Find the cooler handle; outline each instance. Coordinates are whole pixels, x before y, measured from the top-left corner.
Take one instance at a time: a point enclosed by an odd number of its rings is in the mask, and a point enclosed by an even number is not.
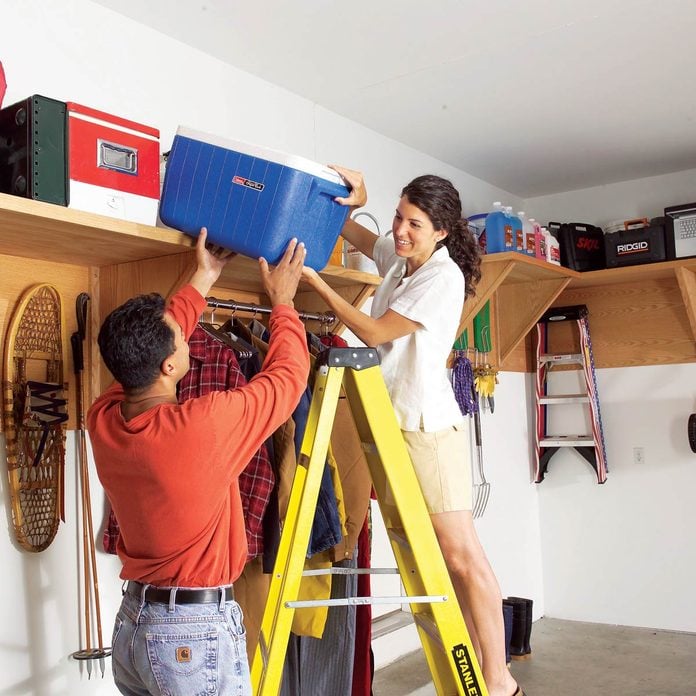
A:
[[[101,139],[97,139],[97,166],[104,169],[107,169],[126,174],[137,175],[138,171],[138,152],[137,148],[122,145]]]
[[[637,229],[636,225],[640,224],[644,227],[649,227],[649,220],[646,218],[637,218],[624,221],[624,230]]]

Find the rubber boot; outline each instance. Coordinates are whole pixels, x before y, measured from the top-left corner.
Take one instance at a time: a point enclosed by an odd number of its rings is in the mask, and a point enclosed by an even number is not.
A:
[[[524,635],[523,638],[523,650],[525,656],[530,656],[532,652],[531,645],[531,637],[533,614],[533,600],[531,599],[515,597],[509,597],[508,601],[524,603],[525,607]]]
[[[503,613],[505,637],[505,646],[506,664],[510,667],[511,659],[510,651],[513,623],[513,610],[514,612],[513,604],[507,600],[503,600]]]
[[[525,650],[525,641],[527,617],[527,606],[525,600],[521,598],[508,597],[507,601],[512,604],[513,610],[512,635],[511,636],[510,653],[512,660],[520,660],[528,658],[528,654]]]

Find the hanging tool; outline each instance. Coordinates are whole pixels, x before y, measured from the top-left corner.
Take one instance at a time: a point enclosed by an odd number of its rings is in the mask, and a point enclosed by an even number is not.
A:
[[[484,409],[488,408],[493,413],[495,405],[493,393],[497,382],[498,371],[489,363],[489,354],[492,348],[491,341],[490,316],[490,302],[487,302],[474,318],[473,324],[476,355],[474,371],[476,389]]]
[[[537,330],[535,394],[535,411],[536,415],[535,444],[536,463],[535,482],[540,484],[546,475],[550,458],[561,448],[573,448],[594,468],[599,485],[606,482],[608,470],[600,407],[588,320],[589,313],[586,304],[550,308],[539,320],[536,326]],[[547,429],[548,408],[561,404],[586,404],[590,423],[589,434],[548,434]],[[555,365],[579,365],[583,372],[585,391],[580,393],[548,394],[548,374]],[[565,321],[576,322],[578,331],[577,351],[573,353],[555,354],[548,351],[548,327]]]
[[[473,414],[475,432],[476,454],[477,469],[479,481],[474,482],[473,489],[473,499],[472,514],[474,519],[482,517],[486,509],[490,494],[490,483],[486,480],[484,472],[480,414],[477,409]]]
[[[91,507],[85,421],[83,372],[84,366],[83,343],[86,337],[86,332],[88,305],[90,299],[88,293],[82,293],[76,298],[77,331],[72,334],[71,342],[76,380],[78,427],[76,434],[79,440],[79,445],[77,449],[80,477],[83,553],[84,615],[85,624],[84,628],[85,648],[72,653],[73,659],[86,661],[88,678],[91,678],[92,660],[98,660],[102,678],[105,672],[105,657],[111,656],[111,648],[105,648],[103,643],[98,578]],[[94,600],[94,609],[97,631],[97,647],[93,648],[91,632],[92,624],[92,596]]]

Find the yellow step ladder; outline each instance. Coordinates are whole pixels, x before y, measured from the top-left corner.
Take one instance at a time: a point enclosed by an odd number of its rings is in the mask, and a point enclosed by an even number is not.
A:
[[[332,348],[325,352],[318,366],[310,409],[261,627],[259,642],[252,665],[251,676],[254,696],[278,696],[295,608],[319,605],[354,605],[378,603],[409,603],[438,695],[489,696],[427,510],[380,371],[378,355],[374,348]],[[297,600],[320,485],[337,406],[342,386],[348,400],[365,452],[378,502],[396,560],[406,596],[377,598],[363,597],[302,602]],[[357,568],[356,573],[371,571]]]

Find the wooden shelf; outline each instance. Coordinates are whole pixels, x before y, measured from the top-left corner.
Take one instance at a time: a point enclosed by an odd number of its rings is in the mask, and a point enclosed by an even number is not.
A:
[[[172,229],[144,225],[0,193],[0,254],[68,264],[101,268],[180,254],[192,255],[195,242],[193,238]],[[254,292],[262,292],[263,288],[260,279],[257,261],[239,255],[228,264],[218,284],[222,288],[244,288]],[[339,267],[328,266],[320,274],[334,288],[357,286],[377,286],[381,280],[376,276]]]
[[[664,364],[696,361],[696,258],[581,273],[511,252],[485,255],[482,260],[482,278],[477,287],[476,296],[465,303],[460,330],[467,328],[486,302],[492,300],[495,323],[493,335],[494,360],[499,367],[514,369],[530,369],[528,356],[518,354],[524,347],[525,338],[541,316],[550,306],[586,303],[590,309],[596,366],[615,367],[648,364]],[[564,340],[568,349],[572,341],[569,333]]]
[[[510,252],[483,256],[482,275],[475,297],[465,302],[460,331],[468,326],[487,301],[492,300],[494,362],[505,369],[525,369],[529,359],[519,352],[525,350],[524,340],[540,316],[552,305],[587,303],[591,310],[596,363],[599,367],[696,361],[696,259],[691,259],[582,273]],[[75,288],[89,289],[100,306],[94,321],[120,301],[139,292],[159,291],[167,295],[195,263],[194,239],[175,230],[133,223],[0,193],[0,254],[6,258],[4,278],[7,291],[0,297],[10,309],[21,287],[52,276],[71,278],[66,307]],[[239,255],[228,264],[212,293],[221,298],[264,302],[257,261]],[[381,281],[378,276],[328,265],[320,275],[351,304],[360,308]],[[322,311],[326,308],[319,297],[302,283],[295,302],[299,310]],[[52,264],[66,264],[61,271],[47,268]]]
[[[496,364],[502,365],[520,344],[539,318],[561,293],[573,277],[581,274],[558,266],[513,252],[486,255],[482,259],[482,277],[477,286],[476,295],[465,303],[459,332],[468,326],[487,301],[495,299],[497,318],[494,345],[497,356]]]

